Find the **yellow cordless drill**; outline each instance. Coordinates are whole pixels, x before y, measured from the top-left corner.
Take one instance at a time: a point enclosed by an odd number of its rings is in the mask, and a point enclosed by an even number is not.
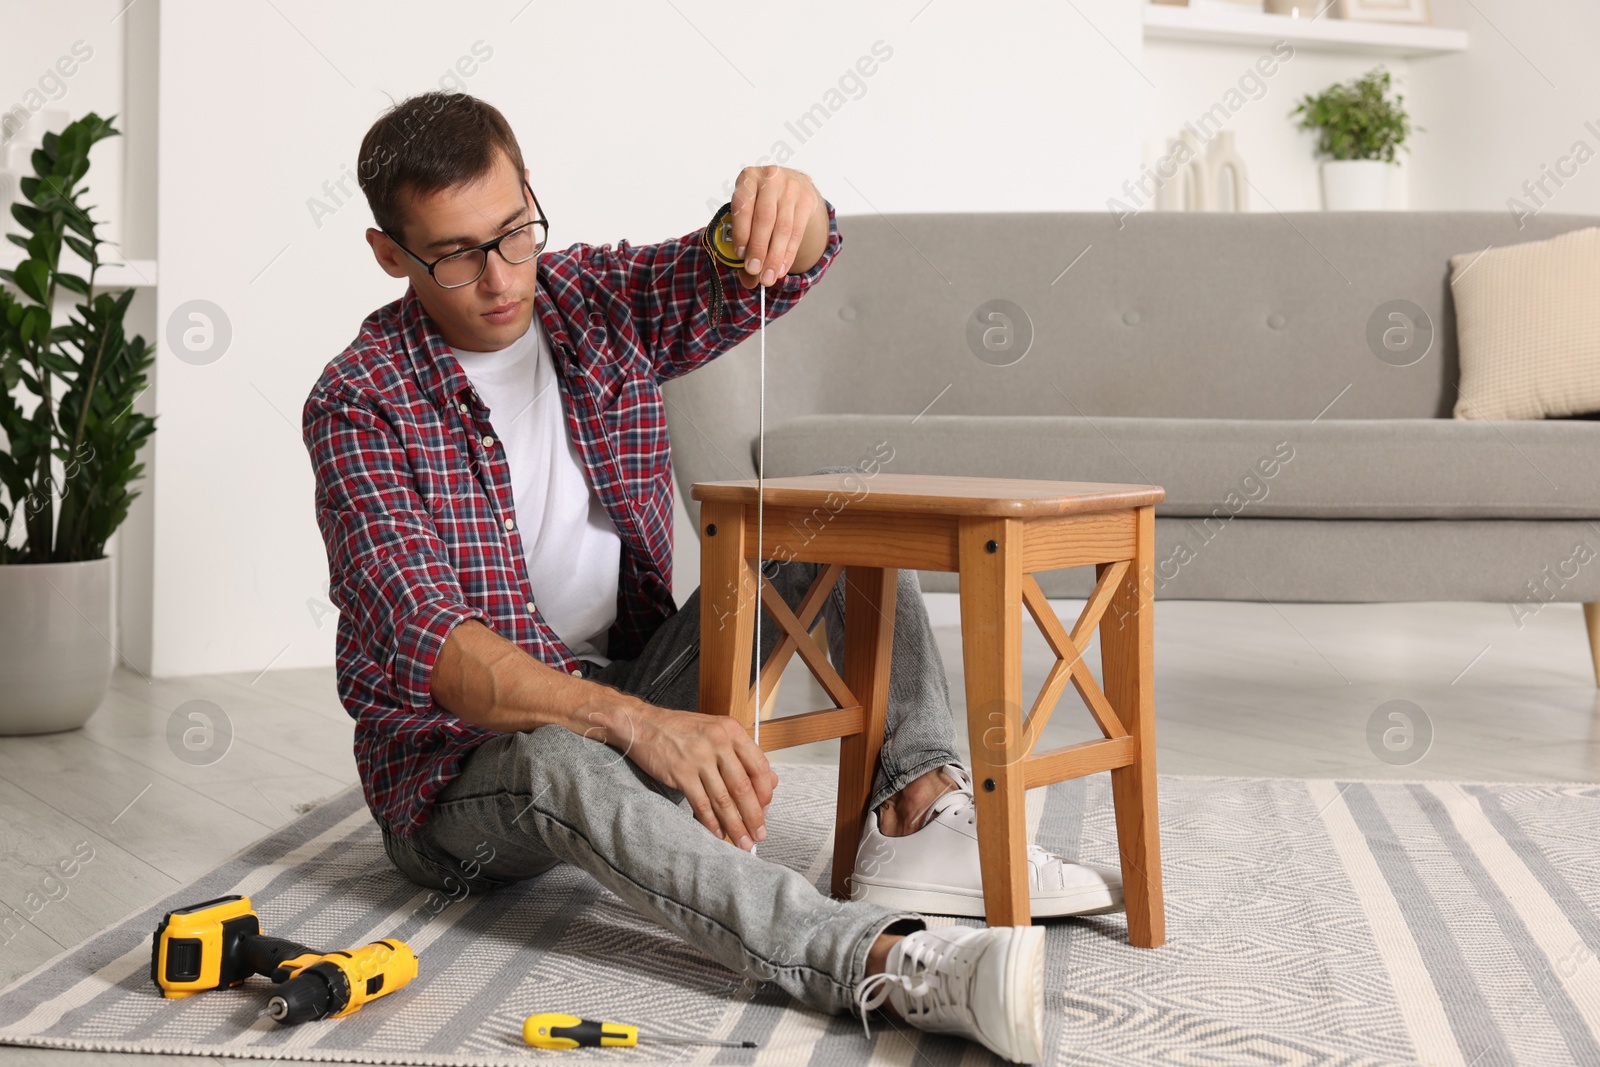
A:
[[[264,936],[248,896],[230,895],[168,912],[153,935],[151,976],[166,998],[180,998],[215,988],[237,986],[253,975],[264,975],[282,987],[263,1012],[286,1025],[318,1018],[348,1015],[371,1000],[403,987],[417,976],[417,958],[406,943],[391,939],[373,942],[358,949],[322,953],[286,939]]]

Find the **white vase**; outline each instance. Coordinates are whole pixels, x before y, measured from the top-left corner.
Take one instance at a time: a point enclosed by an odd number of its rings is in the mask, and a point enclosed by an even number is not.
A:
[[[112,646],[111,557],[91,561],[0,565],[0,735],[36,734],[79,728],[92,716],[106,695],[114,663]]]
[[[0,159],[0,242],[7,235],[15,232],[21,234],[21,227],[13,218],[10,208],[13,203],[18,203],[24,200],[20,190],[20,175],[4,166]],[[0,248],[16,247],[9,242],[4,242]]]
[[[1206,209],[1211,211],[1232,212],[1244,212],[1249,210],[1248,183],[1244,161],[1237,151],[1233,130],[1223,130],[1217,134],[1205,157],[1209,200]]]
[[[1169,141],[1165,159],[1176,165],[1171,175],[1165,177],[1157,192],[1157,209],[1165,211],[1206,211],[1211,199],[1204,150],[1192,130],[1186,128],[1179,133],[1178,138]],[[1180,158],[1185,161],[1178,164]]]
[[[1324,209],[1330,211],[1379,211],[1387,209],[1389,176],[1394,165],[1380,160],[1329,160],[1322,163],[1322,178]]]

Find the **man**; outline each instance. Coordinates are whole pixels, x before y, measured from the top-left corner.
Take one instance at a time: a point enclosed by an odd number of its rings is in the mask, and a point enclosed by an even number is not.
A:
[[[778,780],[765,756],[733,717],[697,710],[699,592],[677,611],[671,595],[672,480],[660,383],[714,359],[757,329],[757,285],[767,287],[767,317],[780,318],[825,271],[841,246],[834,211],[803,174],[778,167],[744,168],[732,197],[735,236],[747,268],[719,266],[700,245],[700,231],[649,246],[579,244],[541,256],[547,225],[514,136],[498,110],[464,93],[430,93],[404,101],[377,121],[363,140],[358,176],[377,225],[366,234],[379,266],[409,285],[403,297],[373,313],[315,384],[302,413],[338,621],[338,692],[357,724],[354,747],[366,796],[394,865],[420,885],[491,890],[573,862],[640,911],[716,958],[829,1013],[889,1009],[920,1028],[961,1034],[1021,1063],[1041,1058],[1043,931],[1036,927],[930,929],[912,906],[963,916],[983,914],[969,776],[957,757],[948,689],[913,572],[900,575],[886,737],[850,901],[831,900],[798,873],[753,855]],[[1035,848],[1029,858],[1035,917],[1112,910],[1122,903],[1116,872],[1066,863]],[[779,565],[772,585],[796,606],[818,570],[815,564]],[[836,662],[842,662],[843,583],[824,609]]]

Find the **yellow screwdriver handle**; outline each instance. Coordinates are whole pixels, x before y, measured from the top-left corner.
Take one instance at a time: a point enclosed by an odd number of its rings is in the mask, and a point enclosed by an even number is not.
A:
[[[527,1045],[547,1049],[571,1049],[581,1047],[629,1047],[638,1045],[637,1027],[628,1025],[583,1019],[575,1015],[560,1013],[538,1013],[526,1017],[523,1027],[523,1037]]]

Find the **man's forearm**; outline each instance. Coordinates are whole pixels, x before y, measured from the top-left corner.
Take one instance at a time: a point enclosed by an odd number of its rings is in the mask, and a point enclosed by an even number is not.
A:
[[[477,620],[466,620],[453,628],[435,662],[431,683],[434,700],[462,720],[497,732],[527,731],[548,724],[557,724],[606,744],[625,743],[624,735],[632,735],[622,719],[649,707],[636,698],[612,688],[574,676],[548,666]]]

